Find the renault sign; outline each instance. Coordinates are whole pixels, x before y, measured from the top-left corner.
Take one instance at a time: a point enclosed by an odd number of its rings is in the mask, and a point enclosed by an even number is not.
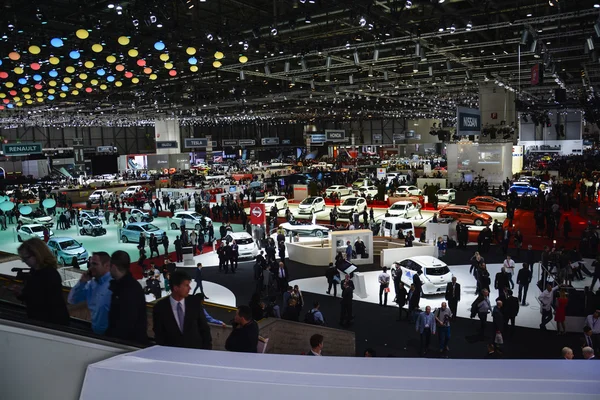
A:
[[[479,135],[481,132],[481,117],[480,110],[476,109],[471,109],[462,107],[458,107],[457,112],[458,125],[457,132],[458,135]]]
[[[18,156],[34,154],[42,154],[42,143],[19,143],[17,144],[3,144],[2,147],[5,156]]]

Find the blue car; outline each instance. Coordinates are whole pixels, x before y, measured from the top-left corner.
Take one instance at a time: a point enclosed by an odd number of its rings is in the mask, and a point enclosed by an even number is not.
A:
[[[65,265],[73,265],[73,259],[76,258],[80,266],[87,263],[89,258],[89,254],[82,244],[72,238],[66,237],[60,237],[56,238],[52,238],[46,243],[60,264]]]
[[[527,196],[535,196],[538,194],[539,190],[538,188],[531,186],[527,183],[519,182],[515,182],[509,189],[509,193],[513,191],[515,191],[519,197],[524,195]]]
[[[139,243],[139,238],[141,233],[144,233],[147,243],[152,233],[158,238],[158,243],[162,243],[164,231],[160,229],[151,223],[145,222],[135,222],[133,223],[128,223],[125,227],[121,229],[121,240],[123,243],[127,243],[131,242],[135,243]]]

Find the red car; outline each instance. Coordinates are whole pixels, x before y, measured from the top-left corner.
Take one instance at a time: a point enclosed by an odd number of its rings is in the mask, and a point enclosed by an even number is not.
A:
[[[451,218],[462,223],[467,224],[479,226],[487,225],[491,224],[492,220],[491,216],[487,214],[474,211],[468,207],[464,206],[448,206],[440,211],[438,215],[441,218]]]
[[[490,196],[479,196],[469,200],[467,204],[472,210],[486,211],[505,212],[506,210],[506,202],[495,198]]]

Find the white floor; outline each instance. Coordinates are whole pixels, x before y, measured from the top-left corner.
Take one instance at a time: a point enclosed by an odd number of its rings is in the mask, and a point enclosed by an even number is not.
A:
[[[470,318],[470,307],[475,298],[476,283],[469,271],[470,266],[466,265],[448,266],[461,285],[461,300],[458,305],[457,317]],[[540,291],[536,285],[538,273],[536,266],[527,296],[528,306],[521,306],[516,321],[517,326],[532,328],[539,328],[541,318],[540,307],[537,297],[540,295]],[[362,299],[355,295],[353,300],[379,304],[379,289],[378,276],[381,271],[364,272],[367,297]],[[291,281],[290,285],[298,285],[302,291],[326,295],[327,283],[325,277],[316,277]],[[428,305],[434,309],[440,306],[445,299],[443,294],[431,296],[422,296],[420,302],[420,308],[424,309]],[[501,270],[502,264],[487,264],[492,280],[492,288],[494,275]],[[388,307],[397,307],[393,301],[395,295],[392,287],[388,297]],[[497,295],[497,290],[492,289],[490,297],[493,306]],[[581,330],[582,326],[568,326],[568,329],[577,332]],[[555,322],[551,321],[547,326],[548,329],[556,330]],[[514,295],[518,296],[518,286],[515,286]],[[583,281],[579,284],[590,284],[590,281]]]

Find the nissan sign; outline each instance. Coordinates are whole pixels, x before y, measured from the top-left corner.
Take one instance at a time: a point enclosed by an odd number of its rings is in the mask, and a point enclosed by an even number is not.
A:
[[[481,130],[481,115],[479,110],[475,109],[471,109],[460,107],[457,110],[458,127],[457,132],[458,135],[476,135],[480,134]]]
[[[326,137],[327,141],[344,141],[346,140],[345,135],[345,131],[343,130],[325,130]]]

